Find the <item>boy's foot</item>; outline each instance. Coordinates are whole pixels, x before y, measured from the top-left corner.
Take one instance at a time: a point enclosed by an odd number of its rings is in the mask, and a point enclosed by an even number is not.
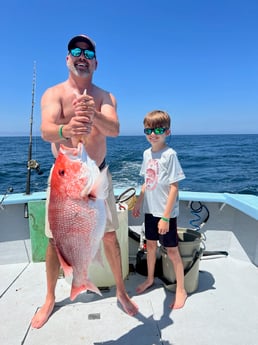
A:
[[[174,302],[170,305],[170,308],[173,309],[178,309],[183,308],[184,305],[187,298],[187,294],[185,290],[181,292],[177,292],[175,298]]]
[[[137,289],[136,287],[136,291],[139,295],[140,294],[149,288],[153,285],[153,281],[151,281],[145,280],[142,284],[138,285]]]
[[[54,308],[55,302],[56,301],[51,301],[53,302],[45,302],[45,303],[36,313],[32,319],[31,323],[31,327],[36,328],[40,328],[46,323]]]

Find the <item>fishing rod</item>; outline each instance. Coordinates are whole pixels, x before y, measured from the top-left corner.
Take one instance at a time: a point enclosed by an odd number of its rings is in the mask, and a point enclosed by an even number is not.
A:
[[[27,170],[26,189],[25,194],[28,195],[30,194],[31,180],[31,171],[32,169],[36,170],[39,175],[43,173],[40,170],[40,166],[38,162],[36,160],[32,159],[32,138],[33,120],[34,110],[35,100],[34,102],[35,96],[36,76],[36,62],[34,62],[33,70],[32,91],[31,115],[30,118],[30,129],[29,144],[28,153]],[[28,218],[29,217],[28,210],[28,205],[29,204],[25,203],[24,208],[24,218]]]
[[[36,62],[34,62],[33,71],[32,90],[32,100],[31,107],[30,126],[29,146],[28,153],[27,172],[26,190],[25,194],[29,195],[30,194],[31,176],[31,171],[32,169],[36,170],[39,175],[43,173],[40,171],[40,167],[39,163],[36,160],[32,159],[32,139],[33,119],[34,110],[35,100],[34,102],[35,96],[36,76]]]

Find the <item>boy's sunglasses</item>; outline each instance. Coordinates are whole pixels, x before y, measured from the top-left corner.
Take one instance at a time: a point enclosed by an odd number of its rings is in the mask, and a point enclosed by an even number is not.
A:
[[[94,59],[95,55],[95,52],[87,49],[82,49],[78,47],[77,47],[75,48],[74,48],[69,51],[73,57],[78,57],[83,53],[85,57],[85,58],[90,60]]]
[[[169,128],[156,127],[158,128],[144,128],[144,132],[146,135],[150,135],[153,131],[155,135],[161,135],[165,133],[165,131]]]

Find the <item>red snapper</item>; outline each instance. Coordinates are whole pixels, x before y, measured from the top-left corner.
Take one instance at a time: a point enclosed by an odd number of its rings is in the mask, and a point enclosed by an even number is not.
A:
[[[100,172],[96,164],[87,154],[82,143],[79,143],[77,148],[68,148],[61,144],[58,156],[55,162],[50,179],[50,197],[48,211],[48,215],[49,225],[53,235],[53,239],[59,260],[66,276],[73,274],[70,299],[74,300],[80,292],[89,290],[101,294],[99,290],[88,277],[88,269],[89,265],[97,255],[104,232],[106,223],[106,208],[105,201],[108,191],[107,168]]]

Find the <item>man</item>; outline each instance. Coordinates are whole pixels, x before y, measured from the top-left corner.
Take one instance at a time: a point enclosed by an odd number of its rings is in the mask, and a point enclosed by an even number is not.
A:
[[[112,94],[98,87],[92,83],[93,74],[97,67],[95,42],[86,35],[79,35],[71,39],[68,45],[68,53],[66,60],[69,71],[69,76],[67,80],[46,90],[42,97],[41,103],[42,117],[41,130],[43,139],[51,143],[53,155],[56,156],[61,142],[70,147],[76,146],[79,140],[84,142],[86,150],[91,157],[101,169],[105,164],[105,159],[107,147],[106,140],[107,136],[114,137],[119,134],[119,122],[116,110],[116,99]],[[103,239],[105,253],[115,279],[117,291],[117,298],[125,311],[130,315],[135,315],[139,308],[131,301],[125,290],[122,274],[121,253],[115,230],[118,226],[117,214],[114,210],[115,204],[114,194],[107,199],[113,209],[112,224],[108,221]],[[31,326],[39,329],[48,319],[53,310],[55,302],[55,290],[60,266],[55,249],[50,240],[47,248],[46,257],[47,291],[45,303],[32,319]],[[51,237],[51,233],[47,235]]]

